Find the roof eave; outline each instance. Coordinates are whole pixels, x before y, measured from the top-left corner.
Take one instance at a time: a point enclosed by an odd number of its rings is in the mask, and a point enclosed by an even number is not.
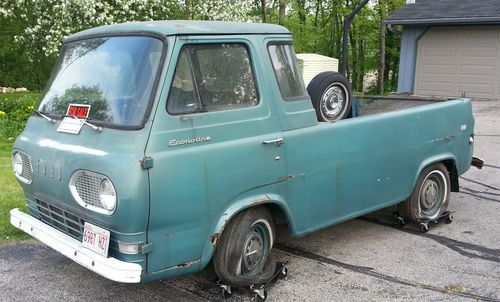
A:
[[[403,19],[385,20],[384,23],[394,25],[410,25],[415,24],[436,25],[442,25],[447,24],[451,25],[468,24],[473,24],[477,25],[482,24],[500,24],[500,17],[481,17],[479,18],[451,18],[429,19]]]

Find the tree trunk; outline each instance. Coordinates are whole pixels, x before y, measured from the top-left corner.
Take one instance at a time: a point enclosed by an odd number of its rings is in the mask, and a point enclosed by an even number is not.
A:
[[[384,91],[385,65],[386,65],[385,60],[385,44],[386,30],[386,26],[383,22],[386,17],[386,9],[385,0],[379,0],[380,20],[379,44],[379,57],[378,80],[378,93],[383,95]]]
[[[335,41],[334,41],[336,46],[335,50],[336,52],[336,57],[339,58],[341,57],[342,45],[343,25],[343,17],[340,11],[337,11],[337,15],[335,19],[336,21],[336,26]]]
[[[357,79],[358,84],[357,91],[362,92],[364,87],[365,64],[365,44],[363,39],[359,39],[358,42],[359,43],[358,50],[358,55],[357,55],[359,63],[358,66],[359,66],[358,73],[358,81]]]
[[[318,19],[320,10],[322,6],[321,3],[322,3],[321,0],[317,0],[316,2],[315,15],[314,22],[314,26],[317,27],[318,25]]]
[[[306,1],[304,0],[297,0],[297,4],[299,8],[298,11],[299,20],[300,24],[305,25],[306,23],[306,14],[305,7]]]
[[[347,55],[346,61],[352,63],[350,64],[351,70],[352,72],[347,71],[346,74],[347,78],[351,80],[354,91],[357,91],[357,87],[358,83],[357,84],[358,76],[358,61],[356,57],[357,52],[357,42],[356,40],[354,30],[355,32],[355,27],[353,26],[349,32],[350,51]],[[351,55],[352,60],[349,60],[349,53],[353,54]],[[349,64],[347,64],[347,68],[349,71]]]
[[[191,20],[192,18],[191,1],[192,0],[185,0],[185,10],[186,18],[187,20]]]
[[[280,25],[284,25],[285,15],[285,9],[286,5],[285,0],[279,0],[279,23]]]
[[[260,0],[261,8],[261,12],[262,22],[265,23],[267,22],[267,15],[266,4],[266,0]]]

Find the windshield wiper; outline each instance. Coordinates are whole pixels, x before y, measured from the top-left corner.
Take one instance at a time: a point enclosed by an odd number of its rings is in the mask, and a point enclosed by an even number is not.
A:
[[[66,116],[71,117],[77,120],[90,127],[98,132],[102,132],[103,130],[103,128],[98,126],[96,126],[84,120],[79,118],[74,115],[68,115]]]
[[[55,123],[56,122],[55,119],[53,119],[45,115],[38,110],[34,110],[34,112],[38,113],[37,114],[45,119],[51,123]]]

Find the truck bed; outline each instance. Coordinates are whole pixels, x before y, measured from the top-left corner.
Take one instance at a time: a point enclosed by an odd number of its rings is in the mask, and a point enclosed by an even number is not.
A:
[[[353,104],[353,117],[366,116],[409,108],[421,106],[438,102],[448,101],[445,99],[418,99],[410,98],[406,99],[402,98],[393,98],[389,97],[385,98],[373,97],[355,97]]]

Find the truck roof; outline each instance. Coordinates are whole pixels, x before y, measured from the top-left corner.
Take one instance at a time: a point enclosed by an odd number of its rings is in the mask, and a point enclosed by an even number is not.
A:
[[[193,35],[236,34],[292,34],[285,27],[273,24],[255,23],[232,22],[210,21],[174,20],[170,21],[154,21],[130,22],[118,24],[106,25],[82,31],[69,36],[67,39],[70,40],[81,38],[87,36],[133,32],[149,32],[167,36],[172,35]]]

